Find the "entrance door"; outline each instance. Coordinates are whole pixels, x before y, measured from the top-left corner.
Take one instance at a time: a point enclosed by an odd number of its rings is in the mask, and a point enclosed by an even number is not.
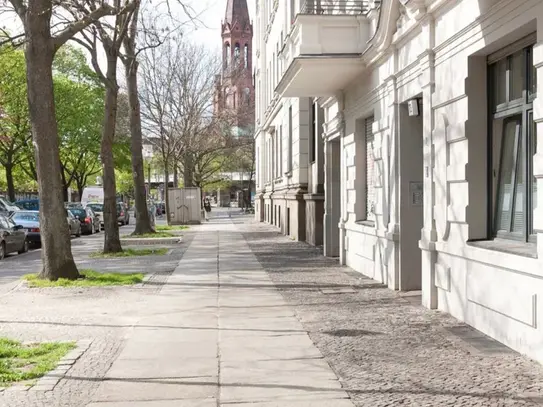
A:
[[[398,288],[402,291],[421,290],[421,254],[418,244],[423,226],[423,126],[422,105],[419,109],[419,116],[409,116],[407,105],[400,105],[399,149],[400,163],[399,177],[400,181],[400,240],[399,244],[400,254],[400,263],[398,280]]]

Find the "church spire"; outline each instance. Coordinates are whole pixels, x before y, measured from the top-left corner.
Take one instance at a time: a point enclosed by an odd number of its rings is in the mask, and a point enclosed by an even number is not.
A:
[[[228,0],[226,10],[224,23],[232,26],[234,22],[238,22],[241,26],[245,26],[246,24],[250,23],[249,10],[248,12],[247,0]]]

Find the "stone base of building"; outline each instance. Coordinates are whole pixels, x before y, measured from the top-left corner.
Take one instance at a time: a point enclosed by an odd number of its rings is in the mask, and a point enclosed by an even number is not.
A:
[[[264,211],[264,194],[262,193],[257,193],[255,197],[255,220],[259,222],[263,222],[264,220],[264,216],[265,212]]]
[[[305,194],[303,198],[305,202],[305,210],[306,242],[314,246],[321,246],[323,242],[324,203],[324,193],[320,194]]]
[[[286,189],[264,194],[263,199],[263,205],[264,221],[280,229],[281,233],[290,237],[297,241],[306,241],[306,205],[304,198],[303,190],[290,190]]]

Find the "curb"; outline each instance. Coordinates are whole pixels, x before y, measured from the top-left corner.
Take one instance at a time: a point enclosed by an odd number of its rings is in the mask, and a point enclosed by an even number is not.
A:
[[[31,391],[53,391],[56,385],[64,378],[67,373],[81,356],[88,350],[93,340],[89,339],[77,341],[77,347],[64,356],[59,362],[56,368],[49,372],[38,380],[36,384],[29,389]]]
[[[173,245],[182,243],[182,237],[174,237],[170,238],[127,238],[121,239],[121,245],[157,245],[162,244],[169,245]]]

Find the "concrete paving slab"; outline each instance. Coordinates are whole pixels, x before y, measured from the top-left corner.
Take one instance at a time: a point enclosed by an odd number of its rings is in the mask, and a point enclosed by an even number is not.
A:
[[[244,346],[241,350],[239,346],[223,346],[221,343],[221,360],[225,361],[234,360],[242,361],[249,360],[281,360],[304,359],[322,358],[322,355],[318,349],[313,346],[311,347],[304,346],[280,347],[248,347]],[[257,340],[261,338],[253,338]]]
[[[296,407],[353,407],[353,402],[349,399],[336,399],[324,400],[317,399],[313,400],[301,401],[289,400],[287,404],[283,401],[260,402],[248,403],[239,403],[228,404],[228,407]]]
[[[105,378],[114,379],[128,379],[147,378],[151,379],[174,378],[199,378],[216,379],[218,362],[217,358],[184,358],[176,360],[166,359],[129,359],[131,360],[121,359],[116,361],[108,372]]]
[[[187,342],[147,341],[141,341],[135,338],[128,343],[119,356],[119,360],[128,359],[154,359],[171,360],[187,358],[212,358],[217,356],[217,343],[214,341],[205,342],[201,341]]]
[[[281,385],[265,384],[249,384],[244,384],[228,386],[221,386],[221,393],[220,397],[221,403],[225,403],[229,405],[233,403],[250,403],[266,401],[283,401],[283,407],[289,407],[291,402],[298,401],[321,400],[329,400],[348,399],[347,393],[342,389],[319,387],[301,387]]]
[[[92,403],[86,406],[88,407],[216,407],[217,403],[215,399],[205,400],[194,400],[172,399],[170,400],[148,401],[110,402],[106,402]]]
[[[99,388],[95,402],[105,401],[112,402],[130,402],[181,399],[199,399],[216,398],[218,391],[218,384],[217,380],[202,378],[196,378],[194,379],[186,378],[184,379],[157,379],[153,380],[141,379],[133,379],[109,380],[102,383]]]
[[[178,329],[174,328],[170,329],[146,328],[138,328],[136,331],[134,336],[140,341],[145,342],[153,342],[157,343],[166,342],[182,342],[186,343],[195,342],[211,342],[218,343],[219,332],[218,328],[208,329]]]

